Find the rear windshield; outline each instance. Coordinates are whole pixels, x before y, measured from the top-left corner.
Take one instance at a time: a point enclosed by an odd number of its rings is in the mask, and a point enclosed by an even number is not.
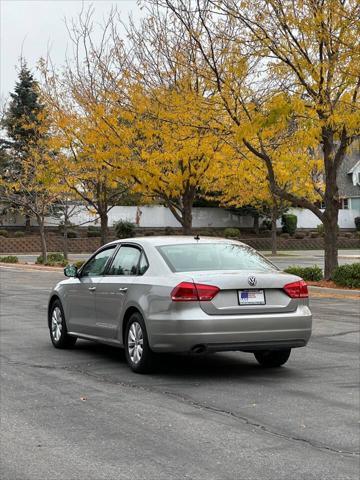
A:
[[[199,243],[195,244],[182,244],[159,246],[158,250],[170,268],[174,272],[199,271],[222,270],[249,270],[268,271],[277,269],[273,265],[264,258],[248,247],[235,244],[215,243]]]

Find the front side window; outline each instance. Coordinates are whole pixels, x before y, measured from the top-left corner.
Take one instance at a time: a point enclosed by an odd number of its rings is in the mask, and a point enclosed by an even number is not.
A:
[[[81,271],[81,277],[87,276],[85,277],[99,276],[103,274],[107,263],[109,259],[112,255],[116,247],[115,244],[114,246],[101,251],[88,261]]]
[[[139,262],[141,254],[141,250],[135,247],[129,246],[121,246],[115,257],[109,270],[108,275],[137,275],[138,273]]]
[[[226,270],[236,270],[269,271],[277,268],[253,250],[248,247],[235,244],[215,243],[197,244],[189,244],[169,245],[157,247],[160,253],[172,271],[176,272],[197,271]]]

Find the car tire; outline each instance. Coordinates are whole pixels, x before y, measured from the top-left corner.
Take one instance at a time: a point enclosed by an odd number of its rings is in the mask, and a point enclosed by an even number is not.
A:
[[[155,356],[149,345],[145,323],[140,313],[134,312],[130,317],[126,325],[125,332],[125,340],[124,338],[126,360],[131,369],[136,373],[148,373],[152,370],[154,363],[154,358]]]
[[[49,326],[50,336],[53,346],[60,349],[70,348],[74,346],[77,340],[77,336],[69,336],[66,325],[64,312],[61,303],[59,299],[56,299],[52,304],[49,313]]]
[[[254,356],[261,366],[267,368],[272,368],[279,367],[285,364],[289,358],[292,349],[282,349],[284,350],[264,351],[260,351],[254,352]]]

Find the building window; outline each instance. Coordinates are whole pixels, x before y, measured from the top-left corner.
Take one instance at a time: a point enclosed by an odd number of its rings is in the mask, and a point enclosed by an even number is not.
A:
[[[349,199],[347,198],[344,198],[340,199],[340,209],[349,209]]]

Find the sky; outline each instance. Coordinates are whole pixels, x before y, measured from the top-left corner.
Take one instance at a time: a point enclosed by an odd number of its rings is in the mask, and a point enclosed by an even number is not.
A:
[[[95,10],[94,20],[101,22],[104,17],[110,10],[112,6],[116,6],[125,20],[131,12],[135,19],[140,16],[140,8],[135,0],[95,0],[91,1],[83,0],[0,0],[0,98],[3,102],[9,95],[9,91],[13,91],[17,76],[17,67],[20,56],[25,58],[30,69],[35,73],[37,62],[41,56],[45,57],[49,50],[54,63],[59,66],[64,63],[66,48],[70,45],[64,19],[74,18],[80,13],[82,6],[87,7],[92,5]]]

